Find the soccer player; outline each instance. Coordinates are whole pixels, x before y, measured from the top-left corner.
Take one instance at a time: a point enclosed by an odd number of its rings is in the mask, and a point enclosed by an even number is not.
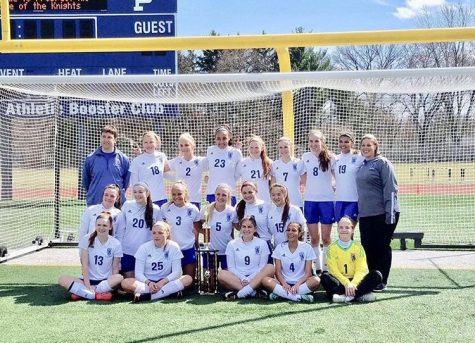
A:
[[[179,292],[192,284],[192,278],[188,275],[182,275],[181,262],[183,255],[178,245],[174,242],[170,240],[170,227],[166,222],[159,221],[152,226],[152,240],[145,243],[140,246],[135,255],[135,278],[128,278],[123,280],[121,286],[127,292],[134,293],[134,301],[153,300],[160,299]]]
[[[270,187],[270,191],[273,204],[270,209],[268,215],[268,225],[273,237],[274,247],[275,247],[287,240],[287,228],[290,222],[295,222],[304,227],[306,223],[305,218],[301,210],[297,206],[290,204],[288,192],[285,186],[281,184],[275,183]]]
[[[271,169],[271,183],[278,183],[286,186],[289,196],[291,205],[292,204],[299,207],[303,212],[303,204],[302,195],[300,191],[301,176],[304,172],[303,170],[304,166],[301,160],[293,157],[293,144],[289,138],[285,137],[281,137],[278,142],[279,159],[275,160],[272,164]]]
[[[354,139],[352,134],[348,132],[342,132],[339,137],[338,143],[341,153],[336,157],[335,168],[334,166],[336,186],[335,195],[335,218],[337,222],[343,217],[348,217],[356,224],[358,217],[358,196],[356,182],[356,173],[364,161],[364,157],[360,155],[358,151],[353,148],[354,144]]]
[[[111,184],[117,184],[121,191],[122,204],[125,200],[125,191],[129,184],[129,161],[128,157],[115,147],[117,140],[118,133],[115,127],[107,125],[101,130],[101,146],[94,152],[87,156],[83,167],[82,178],[82,184],[87,193],[86,198],[87,207],[101,203],[102,199],[102,192],[106,185]]]
[[[368,272],[366,260],[365,251],[359,243],[352,240],[353,228],[353,223],[351,219],[347,217],[343,217],[338,223],[338,240],[332,243],[327,252],[328,272],[323,273],[321,277],[321,283],[331,300],[338,303],[355,301],[374,301],[375,297],[372,291],[377,285],[381,283],[382,277],[381,273],[375,269]]]
[[[265,144],[261,137],[254,135],[250,138],[248,149],[249,157],[244,158],[238,163],[237,176],[240,176],[243,182],[248,181],[254,182],[257,186],[259,190],[259,195],[261,199],[267,202],[270,202],[269,189],[270,175],[272,160],[267,155]]]
[[[182,182],[178,181],[171,186],[171,201],[162,206],[162,212],[163,220],[167,222],[171,228],[171,237],[179,246],[183,255],[182,262],[183,273],[189,275],[193,278],[195,277],[196,262],[195,249],[195,242],[197,238],[199,215],[199,211],[196,206],[190,203],[186,185]]]
[[[356,178],[358,197],[359,219],[359,225],[361,236],[361,242],[367,255],[368,267],[372,270],[379,270],[382,274],[383,278],[382,283],[375,288],[375,291],[382,291],[386,288],[392,260],[391,240],[399,219],[400,211],[398,196],[398,187],[393,165],[385,158],[380,155],[379,150],[379,143],[374,135],[368,134],[362,138],[360,149],[362,154],[365,159],[363,165],[359,168]]]
[[[151,198],[155,205],[162,206],[167,200],[164,181],[164,173],[168,171],[169,169],[166,155],[162,152],[158,151],[161,142],[159,137],[154,131],[148,131],[142,136],[143,149],[143,153],[133,159],[130,165],[130,184],[134,185],[139,182],[143,182],[147,184],[150,190]]]
[[[175,173],[176,180],[182,180],[186,185],[188,190],[191,203],[199,209],[201,208],[201,197],[202,199],[201,189],[202,179],[205,167],[205,157],[194,156],[194,149],[197,147],[194,138],[187,132],[180,135],[179,140],[179,145],[180,155],[176,157],[168,162],[171,171]]]
[[[111,214],[113,222],[113,232],[116,237],[118,229],[122,224],[121,207],[121,201],[120,190],[118,186],[114,184],[110,184],[105,187],[103,191],[102,202],[99,204],[88,207],[82,215],[79,231],[79,241],[85,236],[95,230],[95,223],[97,216],[103,212],[107,212]]]
[[[225,183],[229,185],[232,191],[232,196],[231,203],[234,207],[236,203],[235,191],[236,185],[236,172],[239,161],[242,159],[242,154],[239,149],[232,147],[232,137],[233,137],[231,129],[228,125],[222,125],[215,130],[215,146],[210,146],[207,150],[206,161],[205,165],[207,166],[208,174],[205,180],[207,184],[206,191],[208,204],[214,201],[214,192],[218,184]]]
[[[320,282],[318,277],[312,275],[312,261],[316,258],[315,253],[310,244],[303,242],[304,231],[303,227],[300,223],[292,222],[286,227],[287,240],[277,245],[272,255],[275,262],[275,278],[267,277],[263,279],[263,286],[272,293],[268,296],[270,300],[276,300],[280,298],[284,298],[292,301],[309,302],[313,302],[313,297],[310,293],[316,290]]]
[[[325,261],[326,251],[328,246],[331,242],[331,228],[334,221],[334,195],[333,188],[334,180],[333,169],[335,162],[335,158],[325,144],[325,138],[321,132],[317,130],[310,130],[308,137],[308,146],[310,151],[303,154],[302,158],[305,168],[305,173],[302,178],[305,184],[304,201],[304,212],[307,222],[307,226],[309,231],[311,244],[315,251],[316,257],[316,261],[315,266],[317,273],[327,269]],[[320,236],[323,244],[323,262],[320,246]],[[320,222],[321,236],[319,230],[319,224]]]
[[[95,231],[90,234],[83,237],[79,243],[82,274],[82,278],[77,278],[67,275],[60,276],[58,283],[70,292],[72,300],[86,299],[91,300],[112,300],[112,290],[119,286],[123,278],[119,273],[119,266],[122,255],[121,245],[119,241],[110,235],[112,228],[112,216],[108,213],[101,213],[96,217],[95,226]]]
[[[123,224],[120,228],[117,236],[121,243],[123,248],[124,256],[121,262],[121,273],[127,278],[134,277],[135,260],[134,256],[138,248],[144,243],[151,240],[151,229],[154,223],[161,219],[161,212],[159,206],[153,203],[151,198],[150,191],[147,184],[140,182],[132,186],[134,200],[126,201],[122,208]]]
[[[224,287],[230,291],[225,294],[225,299],[231,299],[253,297],[257,295],[256,291],[258,291],[262,284],[262,280],[266,277],[272,277],[274,274],[274,266],[267,263],[269,251],[267,243],[263,240],[255,236],[257,229],[257,224],[253,216],[244,218],[239,222],[240,234],[239,238],[233,240],[228,243],[226,250],[226,254],[228,265],[228,270],[220,270],[218,274],[218,280]],[[266,296],[265,292],[260,295]]]

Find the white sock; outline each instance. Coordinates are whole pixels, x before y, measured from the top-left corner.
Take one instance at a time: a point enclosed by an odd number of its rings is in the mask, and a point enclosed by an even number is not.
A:
[[[323,246],[323,264],[322,268],[323,267],[322,271],[328,271],[327,260],[327,256],[328,246]]]
[[[318,270],[322,270],[321,257],[321,250],[319,245],[314,247],[313,248],[313,249],[316,255],[315,265],[315,269]]]
[[[249,284],[248,284],[239,291],[238,292],[237,294],[238,298],[245,298],[251,295],[254,290]]]
[[[108,283],[108,281],[106,280],[102,280],[96,287],[96,293],[100,293],[111,292],[113,290]]]
[[[294,301],[298,301],[299,299],[300,298],[296,295],[289,293],[279,284],[277,284],[274,288],[273,293],[274,293],[283,298],[288,299]]]
[[[136,287],[134,293],[136,294],[140,293],[141,294],[146,293],[150,293],[150,291],[149,287],[145,283],[138,281],[136,281]]]
[[[300,285],[298,290],[298,294],[301,295],[307,294],[312,292],[308,287],[306,283],[304,283]]]
[[[94,292],[90,290],[83,284],[79,282],[73,282],[69,290],[69,292],[79,296],[90,300],[94,300],[95,298],[95,292]]]
[[[178,292],[184,289],[184,287],[180,280],[175,280],[171,282],[170,282],[165,285],[157,292],[151,295],[151,300],[154,300],[166,297],[171,294],[177,293]]]

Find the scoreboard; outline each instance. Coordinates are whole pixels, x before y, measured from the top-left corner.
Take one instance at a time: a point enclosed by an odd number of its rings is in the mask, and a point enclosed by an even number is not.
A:
[[[176,35],[176,22],[177,0],[9,0],[10,10],[11,39],[59,39],[169,37]],[[162,52],[50,53],[0,54],[0,76],[55,75],[115,75],[138,74],[176,74],[176,53],[172,51]]]

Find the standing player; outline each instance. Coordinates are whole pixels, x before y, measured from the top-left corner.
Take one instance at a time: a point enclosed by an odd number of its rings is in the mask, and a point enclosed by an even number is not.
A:
[[[290,139],[286,137],[281,137],[278,142],[278,149],[280,158],[272,163],[271,174],[272,176],[271,183],[278,183],[286,186],[289,196],[291,205],[292,204],[299,207],[303,212],[303,204],[302,195],[300,191],[301,176],[304,172],[303,170],[304,166],[301,160],[293,157],[293,145]]]
[[[88,207],[82,216],[79,231],[79,241],[85,236],[95,230],[95,224],[97,216],[103,212],[107,212],[111,214],[113,222],[113,232],[116,237],[118,229],[122,225],[121,204],[120,190],[118,186],[114,184],[107,185],[103,191],[102,203]]]
[[[343,217],[338,223],[338,240],[332,243],[328,250],[328,272],[323,273],[321,277],[321,283],[330,298],[335,302],[368,301],[374,301],[375,297],[372,291],[377,285],[381,283],[382,277],[381,273],[377,270],[373,270],[368,273],[368,269],[366,261],[365,251],[360,244],[352,240],[353,228],[353,223],[349,217]]]
[[[269,189],[270,174],[272,161],[267,155],[265,144],[261,137],[254,135],[249,139],[249,148],[248,146],[249,157],[243,158],[238,165],[237,175],[240,176],[243,182],[250,181],[256,184],[259,191],[259,195],[261,199],[267,202],[270,202]]]
[[[123,223],[125,223],[116,235],[122,244],[124,255],[121,262],[121,273],[127,278],[134,277],[135,260],[134,256],[140,245],[151,239],[151,229],[154,223],[161,219],[161,212],[159,207],[152,202],[149,188],[147,184],[138,182],[132,187],[134,200],[126,201],[122,208]]]
[[[221,270],[218,274],[218,280],[229,292],[225,294],[225,299],[234,299],[239,298],[254,297],[262,284],[262,280],[266,277],[272,277],[274,274],[274,266],[271,264],[267,264],[269,251],[268,247],[265,241],[255,236],[257,228],[255,219],[252,217],[245,217],[239,222],[240,233],[240,237],[228,243],[226,250],[226,254],[228,265],[228,270]]]
[[[269,294],[269,299],[276,300],[280,298],[284,298],[292,301],[313,302],[313,296],[309,294],[317,289],[320,282],[318,277],[312,275],[312,262],[315,258],[315,254],[310,244],[303,242],[304,231],[303,226],[299,223],[291,222],[286,229],[287,241],[278,244],[272,255],[275,262],[275,278],[267,277],[263,279],[263,286],[273,293]]]
[[[316,257],[316,267],[317,273],[327,269],[325,262],[327,246],[331,243],[331,228],[334,221],[334,195],[333,188],[334,180],[333,169],[335,162],[334,156],[328,149],[325,143],[325,138],[321,132],[317,130],[310,130],[308,138],[308,144],[310,151],[303,154],[302,158],[305,168],[305,173],[303,179],[305,184],[304,201],[304,213],[307,220],[307,226],[309,230],[311,244],[315,251]],[[323,262],[320,246],[320,234],[318,225],[320,223],[323,247]]]
[[[109,184],[117,184],[121,191],[122,204],[125,200],[125,192],[129,182],[129,158],[115,147],[118,135],[115,127],[109,125],[104,127],[101,132],[101,146],[94,152],[87,156],[83,167],[82,178],[82,184],[87,193],[86,198],[87,207],[100,203],[102,199],[102,190]]]
[[[353,148],[354,143],[354,139],[352,134],[348,132],[342,132],[339,137],[338,143],[341,153],[337,156],[334,169],[335,173],[336,188],[335,193],[335,219],[338,221],[345,216],[350,218],[353,222],[355,226],[358,216],[358,196],[356,182],[356,173],[364,161],[364,157],[360,155],[358,151]]]
[[[163,219],[171,226],[171,237],[179,246],[183,255],[182,262],[181,261],[184,274],[190,275],[193,279],[195,276],[196,263],[195,248],[195,242],[197,238],[197,234],[199,218],[199,211],[196,206],[190,203],[186,186],[183,182],[180,181],[173,184],[171,188],[171,195],[172,201],[165,204],[162,208],[162,213]]]
[[[119,274],[119,266],[122,255],[122,251],[120,242],[110,235],[112,228],[112,218],[110,214],[106,213],[101,213],[96,217],[95,226],[95,231],[90,234],[83,237],[79,243],[82,274],[80,279],[66,275],[62,275],[58,281],[59,285],[68,290],[71,294],[71,300],[78,300],[82,298],[92,300],[112,300],[112,295],[111,291],[118,286],[124,278]]]
[[[177,244],[170,240],[170,228],[167,223],[160,221],[155,223],[152,229],[152,240],[145,243],[140,246],[135,255],[135,278],[128,278],[122,281],[122,288],[127,292],[135,294],[134,301],[153,300],[160,299],[179,292],[192,284],[192,278],[188,275],[182,275],[181,262],[182,254]]]
[[[164,173],[168,171],[169,169],[166,155],[158,150],[160,146],[160,138],[154,131],[148,131],[142,136],[143,148],[143,153],[133,159],[130,166],[130,182],[132,186],[139,182],[145,182],[149,187],[152,200],[156,205],[161,206],[167,201],[166,196],[164,180]]]
[[[206,163],[208,171],[208,176],[204,179],[207,183],[206,191],[208,204],[214,201],[214,192],[218,184],[225,183],[229,185],[233,195],[230,203],[234,206],[236,203],[236,199],[235,195],[237,167],[239,162],[242,158],[242,152],[236,148],[232,147],[232,133],[230,127],[227,125],[222,125],[215,130],[215,146],[210,146],[207,150]]]
[[[274,247],[275,247],[287,240],[287,226],[292,222],[300,224],[302,228],[305,226],[306,222],[305,218],[302,212],[297,206],[290,204],[290,202],[287,190],[285,186],[280,184],[274,183],[270,189],[271,196],[273,203],[268,214],[268,226],[273,236],[274,242]]]
[[[194,138],[187,132],[180,135],[179,142],[180,155],[176,157],[168,162],[171,171],[173,171],[177,180],[182,180],[186,185],[189,192],[190,202],[199,209],[201,208],[201,203],[202,197],[201,190],[202,178],[205,167],[205,160],[203,157],[195,156],[194,151],[196,144]]]

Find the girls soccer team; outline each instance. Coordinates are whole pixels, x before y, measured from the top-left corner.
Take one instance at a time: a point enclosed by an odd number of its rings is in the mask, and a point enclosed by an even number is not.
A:
[[[269,300],[283,298],[293,301],[313,302],[312,293],[321,283],[330,299],[335,302],[374,301],[373,289],[385,288],[387,280],[376,270],[368,271],[364,247],[352,240],[354,227],[358,218],[358,190],[366,185],[356,185],[357,170],[369,159],[354,149],[354,139],[351,133],[342,133],[337,141],[341,152],[337,157],[329,151],[323,134],[317,130],[310,131],[308,138],[309,151],[303,154],[301,160],[292,157],[292,142],[283,136],[278,142],[279,159],[273,162],[267,156],[264,141],[258,136],[252,136],[249,142],[249,156],[243,159],[239,144],[232,146],[233,133],[228,125],[222,125],[215,130],[215,145],[208,148],[206,157],[194,156],[195,141],[189,133],[182,134],[179,139],[180,156],[168,161],[164,153],[158,151],[160,139],[153,131],[143,134],[143,152],[130,163],[131,181],[134,200],[128,201],[120,208],[120,193],[111,184],[104,189],[102,203],[88,208],[82,217],[80,251],[83,276],[79,279],[61,275],[59,283],[72,293],[72,298],[110,300],[112,291],[120,286],[126,292],[134,293],[134,300],[159,299],[180,291],[192,285],[195,272],[195,242],[204,225],[210,229],[211,246],[219,254],[219,266],[218,281],[227,292],[225,299],[243,298],[264,295],[266,290],[270,291]],[[166,200],[164,174],[169,171],[179,180],[171,186],[170,202]],[[201,180],[206,171],[206,198],[209,204],[199,211],[201,204]],[[387,172],[392,173],[393,187],[391,195],[393,201],[398,190],[392,166],[386,159]],[[338,220],[338,240],[331,244],[331,227]],[[235,190],[238,179],[242,180],[240,202],[236,204]],[[309,230],[310,244],[303,242],[305,225]],[[235,229],[239,229],[239,237],[233,239]],[[302,201],[300,185],[305,187]],[[382,189],[383,199],[388,190]],[[384,287],[379,286],[384,279]]]

